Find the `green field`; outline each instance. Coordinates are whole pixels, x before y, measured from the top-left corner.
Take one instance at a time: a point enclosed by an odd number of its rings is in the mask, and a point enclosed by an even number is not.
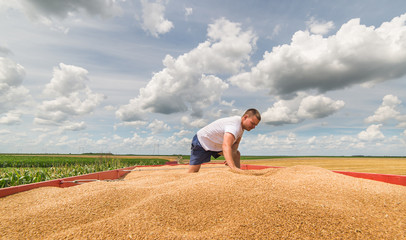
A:
[[[100,155],[101,156],[91,155],[8,155],[2,154],[4,155],[0,155],[0,188],[20,185],[61,178],[86,174],[95,172],[104,171],[122,168],[130,166],[141,165],[157,165],[164,164],[167,160],[163,158],[128,156]]]

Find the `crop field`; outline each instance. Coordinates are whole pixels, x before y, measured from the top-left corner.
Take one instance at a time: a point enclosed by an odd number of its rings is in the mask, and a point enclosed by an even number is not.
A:
[[[330,170],[342,171],[374,173],[385,174],[406,175],[406,158],[402,157],[287,157],[285,158],[260,158],[242,159],[241,162],[247,164],[273,166],[288,167],[299,165],[308,165],[320,167]]]
[[[55,179],[86,174],[95,172],[104,171],[122,168],[130,166],[141,165],[155,165],[164,164],[167,160],[166,158],[149,156],[138,156],[92,155],[0,155],[0,188],[32,183]]]
[[[298,157],[292,156],[241,156],[241,164],[262,165],[266,166],[287,167],[301,165],[314,166],[324,168],[329,170],[357,172],[374,173],[383,174],[406,175],[406,157],[335,157],[327,156],[323,157],[315,156],[311,156],[307,157],[303,156]],[[217,162],[219,163],[224,162],[224,157],[219,158],[210,162]]]

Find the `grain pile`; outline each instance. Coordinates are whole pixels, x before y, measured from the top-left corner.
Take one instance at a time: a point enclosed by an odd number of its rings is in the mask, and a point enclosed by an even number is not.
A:
[[[148,171],[132,172],[121,181],[87,183],[79,186],[63,189],[50,187],[37,189],[17,194],[0,199],[0,239],[400,239],[406,239],[406,187],[345,176],[320,168],[305,166],[297,166],[288,168],[247,171],[242,174],[233,173],[227,169],[203,169],[198,174],[188,174],[185,169],[177,170]]]

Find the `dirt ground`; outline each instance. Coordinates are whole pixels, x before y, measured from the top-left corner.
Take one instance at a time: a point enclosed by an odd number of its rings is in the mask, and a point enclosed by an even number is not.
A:
[[[0,199],[0,239],[247,239],[406,239],[406,187],[341,175],[319,167],[301,165],[278,169],[246,170],[242,174],[231,172],[228,168],[212,165],[204,165],[199,173],[191,174],[186,173],[186,166],[165,166],[158,168],[143,168],[128,174],[125,178],[118,181],[100,181],[63,189],[50,187],[40,188],[6,197]]]

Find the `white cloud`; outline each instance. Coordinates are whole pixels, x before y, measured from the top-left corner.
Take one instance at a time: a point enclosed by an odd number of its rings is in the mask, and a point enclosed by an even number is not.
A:
[[[34,128],[32,129],[31,130],[31,131],[36,132],[40,132],[45,133],[50,131],[50,129],[48,128]]]
[[[397,127],[402,128],[406,128],[406,115],[401,115],[403,116],[398,117],[399,123],[397,126]]]
[[[312,137],[308,139],[307,144],[312,145],[316,144],[316,138],[317,140],[316,136],[312,136]]]
[[[260,144],[269,145],[273,145],[279,142],[278,137],[273,135],[269,136],[265,134],[258,134],[257,139],[258,137],[258,142],[262,143]]]
[[[271,35],[266,38],[268,39],[272,39],[280,34],[280,33],[282,26],[279,24],[277,25],[273,28],[272,33]]]
[[[117,127],[122,126],[128,126],[133,127],[137,129],[141,129],[139,128],[143,127],[149,123],[145,121],[126,121],[128,122],[124,122],[116,124],[114,127],[115,131],[117,128]]]
[[[279,100],[278,102],[274,103],[272,107],[267,109],[262,115],[262,122],[272,125],[292,124],[301,122],[307,119],[314,119],[323,118],[333,114],[339,110],[344,107],[344,102],[340,100],[335,101],[329,98],[322,95],[314,96],[307,96],[302,93],[299,96],[291,100]]]
[[[62,130],[67,131],[78,131],[86,129],[86,126],[85,122],[82,121],[77,123],[75,122],[69,123],[64,125],[62,128]]]
[[[294,109],[299,105],[294,103],[298,102],[296,101],[298,100],[289,101],[281,100],[275,103],[274,103],[272,107],[267,109],[266,111],[262,113],[262,119],[261,121],[268,124],[275,125],[292,124],[297,123],[301,121],[302,120],[298,118],[297,113],[297,109]]]
[[[335,101],[331,99],[321,95],[317,96],[308,96],[304,98],[301,102],[297,113],[300,118],[310,118],[314,119],[327,117],[328,116],[336,112],[342,108],[345,104],[343,101],[339,100]]]
[[[0,129],[0,135],[6,135],[11,134],[13,133],[9,130],[4,129]]]
[[[327,34],[330,30],[334,28],[334,23],[331,21],[326,22],[324,21],[319,21],[317,20],[313,17],[312,16],[310,20],[306,22],[308,28],[311,33],[319,35],[323,35]]]
[[[150,2],[147,0],[141,0],[142,8],[142,28],[153,36],[157,38],[159,34],[164,34],[170,31],[174,27],[172,22],[164,18],[165,8],[163,1],[158,0],[155,2]]]
[[[193,9],[191,8],[185,8],[185,16],[189,16],[193,14]]]
[[[0,57],[0,91],[2,94],[6,91],[10,90],[10,88],[20,86],[25,76],[25,72],[24,67],[7,58]]]
[[[173,136],[178,137],[182,137],[186,135],[192,134],[193,132],[186,130],[180,130],[179,132],[175,132],[173,135]],[[190,142],[190,139],[189,140]]]
[[[0,57],[0,119],[0,124],[5,124],[9,125],[21,123],[20,117],[21,115],[18,110],[18,107],[27,105],[31,97],[28,89],[21,85],[25,76],[25,72],[24,67],[8,58]]]
[[[378,125],[373,125],[369,126],[366,130],[361,132],[358,134],[358,138],[361,140],[368,141],[380,140],[384,139],[384,136],[380,129],[382,126],[382,124],[376,124]]]
[[[207,121],[203,119],[198,119],[193,121],[187,116],[183,116],[181,119],[181,121],[182,125],[183,125],[190,128],[190,127],[195,128],[201,128],[207,125]]]
[[[233,107],[234,103],[235,105],[235,100],[230,101],[232,102],[223,101],[225,100],[221,101],[221,103],[220,104],[225,106],[232,107]]]
[[[20,2],[22,7],[30,18],[34,20],[40,20],[41,18],[45,18],[49,19],[54,18],[58,18],[62,19],[73,15],[77,13],[85,13],[89,15],[96,16],[100,16],[106,18],[115,16],[121,14],[122,10],[120,6],[118,5],[116,0],[73,0],[55,1],[33,0],[21,0]]]
[[[406,46],[402,39],[406,38],[406,13],[389,22],[385,22],[378,28],[365,26],[360,24],[360,19],[353,19],[344,24],[335,35],[325,38],[320,35],[315,35],[305,31],[298,31],[293,35],[291,43],[275,47],[269,52],[265,52],[263,59],[249,72],[239,74],[230,78],[230,82],[244,89],[251,90],[269,89],[271,94],[285,97],[291,97],[299,91],[316,90],[322,93],[327,91],[345,88],[357,84],[369,83],[370,84],[398,78],[406,74]]]
[[[139,135],[136,133],[134,133],[132,137],[123,139],[122,144],[123,146],[140,148],[141,149],[148,147],[151,148],[151,146],[154,146],[160,141],[155,138],[151,136],[144,138]]]
[[[53,77],[48,85],[47,84],[44,90],[44,93],[51,96],[68,96],[78,91],[86,88],[86,82],[90,80],[87,78],[88,72],[86,69],[71,65],[67,65],[60,62],[59,67],[54,67],[53,72]]]
[[[109,111],[114,111],[118,109],[116,107],[111,105],[108,105],[104,107],[104,110]]]
[[[147,127],[150,129],[151,129],[152,134],[156,134],[161,133],[161,132],[170,130],[170,128],[167,124],[162,121],[156,119],[150,123]]]
[[[295,134],[291,132],[292,133],[289,133],[285,140],[285,143],[289,145],[295,144],[297,139],[297,138],[296,134]]]
[[[104,137],[103,138],[96,141],[96,144],[99,145],[104,145],[108,144],[110,140],[108,138]]]
[[[398,112],[396,108],[401,104],[401,102],[397,96],[391,95],[386,95],[383,99],[383,101],[380,107],[375,111],[374,115],[370,116],[364,120],[368,123],[374,123],[372,122],[382,123],[392,119],[396,119],[401,116],[400,115],[399,110]]]
[[[213,74],[219,73],[224,74],[238,72],[244,65],[248,61],[256,41],[256,36],[250,31],[242,31],[240,24],[231,22],[223,18],[209,25],[208,30],[208,39],[189,52],[182,55],[175,59],[168,54],[163,61],[165,68],[161,71],[155,74],[145,88],[140,89],[138,97],[130,100],[129,104],[120,107],[116,114],[122,121],[128,121],[141,120],[146,113],[153,112],[167,114],[179,112],[184,112],[191,109],[194,116],[202,117],[202,111],[207,108],[216,101],[220,101],[223,92],[229,85],[223,81],[218,77]]]
[[[44,93],[47,97],[52,97],[55,99],[43,101],[39,107],[39,111],[34,121],[39,124],[55,125],[68,124],[65,128],[65,130],[76,130],[83,129],[84,124],[80,123],[72,123],[68,121],[71,117],[85,115],[91,113],[103,101],[104,97],[102,94],[95,93],[86,85],[86,81],[88,81],[87,70],[73,65],[66,65],[61,63],[58,68],[54,67],[53,77],[50,83],[45,86]]]
[[[16,112],[9,112],[4,115],[6,116],[0,117],[0,124],[10,125],[19,124],[22,122],[20,118],[21,114]]]
[[[108,18],[120,15],[123,11],[116,0],[73,0],[55,1],[33,0],[22,0],[15,4],[10,4],[5,7],[12,8],[21,9],[31,21],[38,22],[47,26],[54,30],[63,32],[66,34],[70,28],[63,25],[62,21],[67,18],[76,18],[80,15],[97,16],[104,18]]]

